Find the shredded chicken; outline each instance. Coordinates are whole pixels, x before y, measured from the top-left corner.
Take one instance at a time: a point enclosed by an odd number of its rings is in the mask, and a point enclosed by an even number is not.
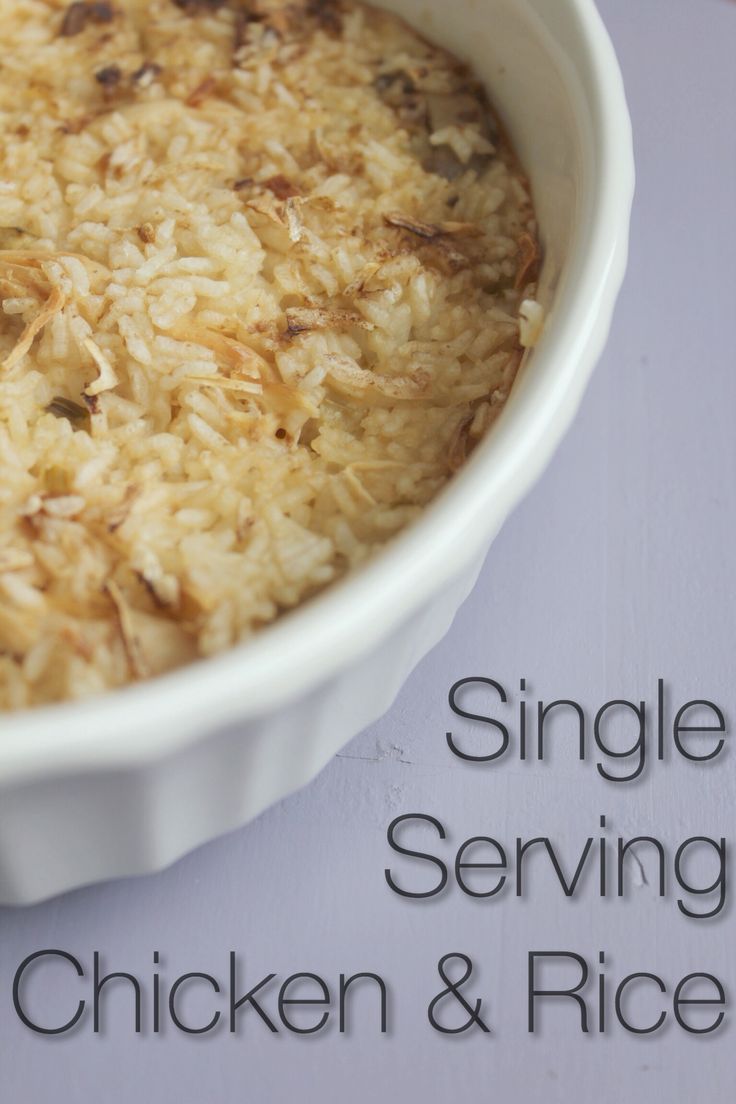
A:
[[[322,308],[295,308],[287,308],[286,312],[288,333],[293,336],[314,330],[342,330],[357,327],[369,331],[374,330],[375,326],[357,312],[341,310],[330,310]]]
[[[366,401],[414,401],[426,397],[430,379],[427,373],[418,370],[407,376],[385,376],[360,366],[355,360],[347,356],[338,354],[328,354],[325,359],[328,365],[327,379],[332,388],[339,393],[354,399]]]
[[[140,641],[136,633],[131,610],[121,590],[113,580],[108,580],[105,586],[105,590],[113,604],[120,635],[133,675],[140,679],[148,677],[150,673],[149,667],[142,650]]]
[[[37,316],[26,326],[13,350],[3,361],[2,366],[6,371],[11,370],[30,350],[37,336],[56,314],[63,310],[67,299],[59,288],[54,288]]]
[[[110,361],[91,338],[86,338],[83,343],[98,368],[98,377],[84,389],[84,394],[91,398],[95,397],[107,391],[112,390],[118,385],[119,381],[114,369]]]

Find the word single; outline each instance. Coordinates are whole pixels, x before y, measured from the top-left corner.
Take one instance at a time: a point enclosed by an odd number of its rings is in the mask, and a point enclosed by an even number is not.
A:
[[[440,897],[453,881],[467,897],[499,900],[511,893],[526,898],[540,882],[543,891],[557,886],[567,898],[580,898],[587,892],[599,897],[628,897],[632,888],[642,885],[642,871],[648,871],[646,880],[661,899],[675,893],[678,910],[689,919],[705,920],[720,916],[727,903],[729,853],[725,837],[691,836],[672,848],[652,835],[610,836],[606,815],[599,818],[600,832],[562,847],[548,836],[518,837],[506,842],[488,834],[471,836],[459,845],[450,844],[448,830],[438,818],[424,813],[409,813],[395,817],[387,829],[387,842],[392,851],[404,858],[400,871],[389,866],[384,872],[389,888],[400,897],[419,900]]]
[[[388,993],[386,983],[375,973],[340,974],[338,984],[331,989],[326,980],[314,973],[294,973],[280,983],[275,972],[244,982],[242,966],[235,951],[230,952],[226,983],[206,972],[189,971],[167,982],[159,969],[160,952],[153,952],[154,969],[145,980],[128,972],[103,973],[101,954],[95,950],[91,972],[76,956],[63,949],[43,949],[28,955],[15,971],[12,994],[13,1004],[17,1016],[28,1029],[40,1035],[64,1035],[91,1021],[93,1034],[103,1033],[106,1006],[112,1002],[123,1001],[133,1033],[160,1033],[165,1021],[180,1032],[190,1035],[205,1035],[220,1029],[236,1035],[248,1022],[250,1031],[315,1035],[325,1030],[334,1018],[340,1035],[350,1030],[350,1010],[361,989],[371,988],[379,1032],[388,1032]],[[69,999],[64,1013],[58,1012],[60,989]],[[66,983],[60,982],[58,972],[60,964],[64,966]],[[55,1011],[52,1018],[45,1008],[52,998]]]
[[[718,705],[706,699],[689,700],[674,710],[669,709],[664,679],[658,679],[655,705],[642,700],[613,699],[600,706],[592,717],[580,703],[568,697],[548,701],[529,701],[526,678],[519,681],[519,701],[514,708],[508,691],[500,682],[488,677],[469,677],[457,681],[449,690],[449,704],[453,713],[472,724],[464,729],[446,732],[447,744],[454,755],[466,762],[489,765],[516,755],[520,761],[535,760],[543,763],[550,753],[550,745],[572,740],[580,762],[595,758],[598,773],[609,782],[630,783],[641,777],[649,760],[665,761],[670,750],[689,762],[705,763],[718,759],[726,746],[726,723],[724,714]],[[485,704],[488,712],[478,712],[478,704]]]

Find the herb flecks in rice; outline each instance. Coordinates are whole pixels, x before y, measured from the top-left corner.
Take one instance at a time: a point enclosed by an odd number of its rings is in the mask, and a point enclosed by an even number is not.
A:
[[[418,516],[472,451],[504,406],[526,346],[539,337],[543,317],[535,296],[540,251],[528,188],[476,81],[461,65],[392,17],[346,0],[129,0],[61,6],[54,0],[0,0],[0,109],[3,127],[0,189],[0,709],[93,694],[230,647],[360,565]]]

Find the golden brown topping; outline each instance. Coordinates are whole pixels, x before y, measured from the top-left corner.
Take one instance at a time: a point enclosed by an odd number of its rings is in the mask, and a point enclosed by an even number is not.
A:
[[[359,313],[343,310],[330,310],[319,308],[290,308],[286,310],[287,324],[287,332],[291,337],[305,332],[328,329],[339,330],[355,326],[368,330],[374,330],[373,324],[367,321]]]
[[[233,50],[236,63],[244,56],[244,51],[251,47],[270,48],[281,40],[304,37],[305,31],[317,28],[336,36],[342,33],[342,18],[339,0],[252,0],[246,0],[246,7],[236,7],[234,27]],[[174,0],[177,5],[194,14],[208,10],[211,5],[201,0]]]
[[[119,83],[122,77],[122,73],[118,65],[113,64],[105,67],[95,73],[95,80],[106,89],[113,88]]]
[[[374,402],[386,402],[415,401],[426,396],[430,380],[426,372],[418,368],[407,376],[387,376],[362,367],[351,357],[339,354],[327,354],[325,358],[328,365],[327,381],[336,392],[354,400],[367,403]]]
[[[173,0],[174,4],[188,15],[193,16],[214,12],[225,6],[227,0]]]
[[[247,43],[247,28],[250,21],[250,16],[245,10],[241,9],[236,12],[235,16],[233,32],[233,52],[234,58],[238,53]]]
[[[415,94],[416,88],[414,81],[404,69],[379,74],[373,82],[373,86],[386,102],[395,106],[399,106],[406,96]]]
[[[280,174],[270,178],[264,182],[265,187],[269,189],[278,199],[283,200],[300,195],[299,189],[294,186],[287,178]]]
[[[185,102],[190,107],[198,107],[214,92],[217,87],[217,81],[214,76],[210,75],[203,79],[191,93]]]
[[[107,515],[107,524],[108,532],[113,533],[120,529],[130,515],[134,503],[140,492],[140,487],[134,484],[129,484],[126,488],[121,502]]]
[[[11,370],[30,350],[36,337],[56,314],[63,310],[66,303],[66,298],[59,288],[53,288],[44,306],[34,320],[26,326],[14,348],[0,366],[7,371]]]
[[[85,30],[89,23],[100,24],[110,23],[114,17],[114,12],[111,4],[104,2],[85,2],[73,2],[66,12],[61,26],[60,35],[68,37],[75,36]]]
[[[154,62],[147,61],[131,75],[131,82],[138,87],[143,88],[150,86],[162,72],[162,66]]]
[[[342,31],[342,21],[337,0],[308,0],[306,11],[307,15],[312,16],[323,29],[338,36]]]
[[[143,243],[148,244],[154,243],[156,240],[156,231],[154,227],[150,222],[146,222],[139,227],[137,232],[140,239]]]
[[[454,475],[462,468],[466,461],[468,454],[468,438],[474,417],[472,413],[462,418],[452,436],[448,453],[448,468]]]
[[[10,548],[2,548],[0,551],[0,574],[6,572],[24,570],[32,566],[34,562],[34,558],[29,552],[18,549]]]
[[[47,411],[60,418],[65,418],[71,422],[74,426],[80,426],[89,422],[89,414],[86,408],[73,400],[60,396],[56,396],[47,407]]]
[[[295,197],[291,197],[286,200],[284,207],[285,219],[289,234],[291,240],[296,243],[300,242],[304,235],[304,227],[299,210],[300,204],[299,200]]]
[[[74,119],[64,121],[59,128],[60,132],[64,134],[71,135],[80,134],[85,128],[89,124],[97,117],[97,113],[89,113],[81,115]]]
[[[0,174],[7,184],[0,230],[0,396],[13,417],[5,418],[0,471],[0,710],[97,692],[230,647],[359,565],[416,517],[473,451],[509,395],[523,349],[538,337],[544,315],[536,300],[536,226],[528,189],[481,89],[462,66],[388,14],[354,0],[114,0],[104,3],[47,0],[51,32],[29,37],[24,5],[2,25],[7,57],[24,63],[0,69],[5,111]]]
[[[520,290],[530,282],[536,279],[540,252],[537,241],[526,231],[519,239],[518,248],[518,267],[514,286],[516,290]]]
[[[439,226],[421,221],[410,216],[396,212],[384,216],[384,220],[388,226],[399,229],[405,230],[427,240],[432,241],[441,235],[441,231]]]
[[[452,235],[477,237],[483,234],[481,227],[474,223],[448,221],[436,224],[425,222],[397,211],[384,216],[385,223],[392,227],[408,231],[419,237],[432,242],[444,236]]]
[[[138,678],[147,678],[149,673],[148,667],[133,620],[131,610],[121,590],[113,580],[109,580],[105,585],[105,590],[114,606],[119,632],[132,673]]]
[[[74,520],[83,512],[86,504],[84,498],[78,494],[56,493],[52,492],[42,497],[41,512],[47,517],[64,521]],[[52,475],[51,481],[53,486],[54,476]]]

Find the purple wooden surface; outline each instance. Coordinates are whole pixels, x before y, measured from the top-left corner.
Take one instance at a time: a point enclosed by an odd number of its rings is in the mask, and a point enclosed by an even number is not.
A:
[[[606,949],[612,979],[634,970],[656,971],[672,983],[691,970],[710,970],[736,991],[732,914],[706,924],[685,920],[671,899],[658,901],[646,855],[640,885],[625,902],[598,899],[592,891],[569,903],[540,868],[525,900],[473,901],[454,890],[434,903],[409,905],[390,893],[383,880],[386,825],[398,813],[425,811],[442,819],[455,846],[470,835],[549,835],[573,852],[607,814],[613,835],[654,833],[672,847],[691,834],[732,835],[736,824],[733,754],[713,768],[654,763],[639,786],[609,787],[561,747],[545,767],[510,762],[486,772],[454,761],[444,745],[447,688],[456,677],[485,673],[513,687],[523,675],[538,696],[572,696],[593,707],[614,696],[655,698],[657,676],[666,676],[674,699],[706,695],[734,714],[733,651],[736,641],[733,572],[736,377],[734,352],[736,144],[734,140],[736,5],[728,0],[602,0],[601,6],[621,57],[635,126],[639,178],[630,269],[610,343],[576,425],[542,481],[499,535],[478,586],[446,640],[416,671],[390,715],[346,749],[308,790],[276,807],[247,829],[207,847],[159,877],[87,890],[33,909],[0,912],[0,1092],[4,1101],[261,1101],[486,1100],[562,1101],[731,1101],[736,1071],[735,1025],[710,1039],[694,1039],[673,1028],[646,1041],[613,1029],[605,1036],[580,1037],[569,1014],[550,1015],[541,1036],[526,1035],[525,973],[527,949],[575,949],[593,959]],[[110,1003],[107,1032],[44,1040],[20,1026],[9,999],[13,971],[26,954],[44,947],[66,948],[89,962],[95,948],[104,952],[106,967],[150,976],[152,951],[161,950],[164,975],[202,969],[226,978],[228,950],[238,949],[251,984],[268,972],[316,971],[333,983],[341,971],[377,970],[391,983],[393,1032],[380,1039],[367,999],[350,1036],[271,1037],[250,1012],[242,1035],[186,1038],[173,1030],[135,1040],[123,991]],[[476,967],[469,993],[486,996],[495,1034],[446,1039],[429,1030],[425,1005],[440,989],[436,960],[455,949],[471,955]],[[67,973],[49,970],[43,1000],[49,1018],[79,999]]]

